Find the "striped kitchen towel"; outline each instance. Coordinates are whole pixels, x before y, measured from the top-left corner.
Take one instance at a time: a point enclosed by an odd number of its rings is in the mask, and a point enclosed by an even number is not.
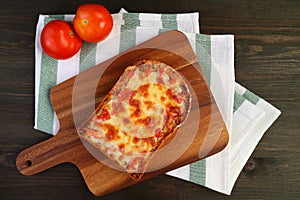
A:
[[[70,22],[75,15],[40,15],[37,26],[35,52],[36,59],[35,64],[36,75],[35,80],[35,128],[44,132],[55,135],[59,128],[59,124],[50,103],[49,96],[49,91],[51,87],[91,67],[159,34],[164,31],[174,29],[183,31],[188,38],[197,56],[204,74],[230,133],[230,141],[226,148],[221,152],[203,160],[191,164],[167,173],[169,175],[196,183],[226,194],[230,194],[237,177],[259,141],[265,132],[276,119],[280,115],[280,111],[265,101],[235,82],[234,77],[234,37],[231,35],[203,35],[199,33],[198,13],[178,14],[163,14],[129,13],[122,10],[117,14],[113,14],[114,26],[110,36],[104,41],[100,43],[84,43],[80,51],[73,57],[67,60],[56,60],[49,57],[42,51],[39,40],[41,31],[44,25],[48,22],[54,19],[63,19]]]

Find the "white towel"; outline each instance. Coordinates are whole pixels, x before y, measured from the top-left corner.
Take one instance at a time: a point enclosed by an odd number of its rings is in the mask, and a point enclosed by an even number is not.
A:
[[[67,60],[56,60],[49,57],[43,53],[39,40],[41,31],[44,25],[51,20],[56,19],[63,19],[69,21],[73,19],[74,15],[40,15],[37,25],[36,36],[35,55],[36,59],[35,66],[36,75],[35,80],[35,128],[44,132],[55,135],[59,128],[58,122],[49,100],[49,91],[51,87],[77,74],[82,71],[116,55],[125,50],[126,50],[167,30],[177,29],[185,33],[189,40],[197,56],[203,72],[205,76],[229,131],[230,137],[229,143],[225,149],[219,153],[205,159],[180,168],[167,173],[167,174],[202,185],[225,194],[230,194],[237,178],[254,149],[263,135],[280,114],[280,111],[267,102],[257,96],[235,82],[234,75],[234,35],[205,35],[199,34],[199,13],[170,14],[128,13],[123,9],[117,14],[113,14],[114,26],[110,36],[104,41],[100,43],[83,43],[81,51],[73,57]]]

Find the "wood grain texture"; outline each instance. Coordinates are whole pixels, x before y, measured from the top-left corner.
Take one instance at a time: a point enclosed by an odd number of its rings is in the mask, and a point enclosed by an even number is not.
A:
[[[99,161],[104,160],[103,155],[99,155],[99,151],[87,144],[83,139],[82,143],[76,129],[91,115],[94,110],[111,89],[124,71],[126,67],[141,60],[155,60],[165,63],[178,71],[190,84],[189,89],[191,93],[191,110],[185,123],[180,127],[172,140],[169,140],[169,144],[165,146],[165,150],[157,151],[151,159],[148,166],[149,171],[142,177],[142,181],[204,158],[208,156],[216,153],[223,149],[228,143],[228,133],[214,99],[201,73],[199,64],[187,37],[182,33],[178,31],[168,31],[143,43],[80,74],[52,88],[50,94],[51,102],[60,123],[60,129],[56,136],[26,149],[19,154],[16,161],[16,165],[19,171],[25,175],[32,175],[40,172],[62,163],[69,162],[74,164],[79,168],[88,187],[95,195],[99,196],[113,192],[137,183],[130,178],[128,174],[109,167]]]
[[[143,199],[257,199],[298,199],[300,186],[299,179],[300,169],[299,146],[300,90],[299,92],[300,68],[299,50],[300,42],[300,2],[296,0],[260,0],[246,1],[232,0],[224,1],[206,0],[166,1],[154,0],[141,3],[137,0],[111,1],[101,1],[112,12],[117,12],[122,7],[135,12],[159,12],[168,13],[198,11],[200,15],[201,32],[209,34],[228,33],[235,35],[235,61],[236,81],[273,104],[281,110],[282,114],[275,124],[269,129],[257,147],[243,172],[239,176],[232,195],[228,197],[205,188],[170,177],[163,175],[134,186],[100,198],[94,197],[88,190],[77,168],[69,164],[63,164],[45,172],[32,176],[25,177],[16,171],[15,161],[17,154],[25,148],[51,137],[33,129],[34,105],[34,49],[35,27],[39,13],[51,14],[74,13],[77,6],[87,1],[69,1],[53,0],[27,1],[15,0],[13,1],[1,1],[0,22],[0,75],[1,79],[0,90],[0,151],[0,191],[1,199]],[[100,2],[94,0],[88,2]]]

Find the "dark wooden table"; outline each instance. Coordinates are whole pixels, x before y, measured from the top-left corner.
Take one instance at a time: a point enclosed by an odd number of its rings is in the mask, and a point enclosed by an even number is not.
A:
[[[236,81],[273,104],[281,110],[282,114],[275,124],[269,129],[255,150],[238,179],[231,196],[223,195],[200,186],[163,175],[132,187],[103,197],[95,197],[88,191],[78,170],[70,164],[61,165],[34,176],[28,177],[19,174],[15,167],[15,160],[18,153],[25,148],[51,137],[33,129],[34,107],[34,50],[35,28],[39,13],[50,14],[74,13],[77,7],[86,1],[40,0],[30,1],[18,0],[0,1],[0,75],[1,79],[0,90],[0,183],[0,199],[145,199],[284,199],[300,199],[300,128],[299,124],[300,116],[300,1],[296,0],[237,0],[217,1],[193,0],[169,1],[155,0],[144,2],[135,0],[113,1],[87,1],[91,2],[101,2],[113,13],[118,11],[122,7],[133,12],[154,12],[163,13],[200,11],[201,33],[214,34],[230,33],[235,35],[235,55]]]

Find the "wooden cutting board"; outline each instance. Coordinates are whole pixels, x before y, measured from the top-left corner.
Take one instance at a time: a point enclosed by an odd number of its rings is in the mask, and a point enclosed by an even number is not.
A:
[[[60,123],[60,129],[56,136],[26,149],[19,154],[16,161],[16,165],[19,171],[25,175],[32,175],[43,171],[64,162],[69,162],[75,164],[79,169],[88,187],[92,193],[98,196],[110,193],[137,183],[130,178],[126,173],[110,168],[95,158],[99,152],[91,146],[80,139],[77,133],[76,126],[84,121],[91,113],[113,86],[127,66],[143,59],[157,60],[165,63],[173,67],[185,77],[193,94],[192,97],[192,106],[188,119],[178,131],[174,139],[175,142],[170,142],[171,149],[157,156],[154,156],[149,165],[160,166],[157,170],[145,173],[141,181],[145,180],[158,175],[204,158],[220,151],[228,144],[228,133],[223,120],[212,95],[200,69],[197,59],[192,49],[188,40],[184,34],[178,31],[168,31],[137,46],[115,57],[95,66],[68,80],[52,88],[50,95],[51,101]],[[163,163],[171,155],[177,155],[176,160],[169,163]],[[179,147],[183,147],[184,151]]]

